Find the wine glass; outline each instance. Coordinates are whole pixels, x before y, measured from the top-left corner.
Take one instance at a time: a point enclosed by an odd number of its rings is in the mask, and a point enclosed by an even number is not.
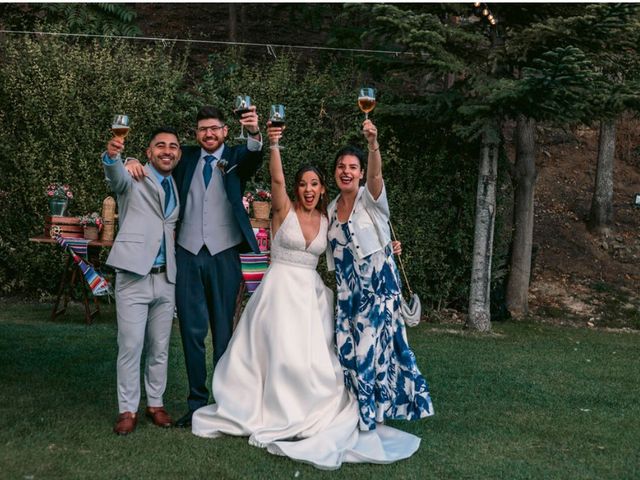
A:
[[[284,128],[285,126],[286,115],[285,114],[285,106],[280,104],[271,105],[269,118],[272,127],[277,127]],[[284,148],[276,141],[274,147],[280,148]]]
[[[361,88],[359,94],[358,101],[358,105],[361,111],[365,113],[365,119],[368,119],[368,113],[374,109],[376,105],[376,91],[372,88]]]
[[[114,116],[112,123],[111,129],[115,137],[119,137],[123,139],[128,135],[129,131],[129,118],[127,115],[119,114]]]
[[[235,99],[233,112],[235,117],[239,120],[243,114],[250,112],[251,102],[250,96],[237,95]],[[241,140],[245,140],[248,138],[244,134],[244,127],[241,123],[241,131],[240,136],[235,138]]]

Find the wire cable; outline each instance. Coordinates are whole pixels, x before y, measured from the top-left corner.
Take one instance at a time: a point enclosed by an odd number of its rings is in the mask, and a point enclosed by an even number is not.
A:
[[[138,36],[110,35],[75,33],[34,31],[7,30],[1,29],[0,33],[10,34],[33,35],[42,35],[66,37],[92,38],[143,41],[150,41],[166,43],[175,42],[233,46],[258,47],[266,47],[267,49],[280,48],[345,52],[371,54],[401,55],[414,56],[414,52],[408,52],[389,50],[361,49],[298,45],[246,42],[240,42],[188,39]]]

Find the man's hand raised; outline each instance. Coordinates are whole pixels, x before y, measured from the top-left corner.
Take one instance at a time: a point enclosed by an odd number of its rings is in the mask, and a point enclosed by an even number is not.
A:
[[[108,142],[106,150],[108,157],[112,159],[116,159],[120,155],[124,148],[124,139],[121,137],[114,137]]]

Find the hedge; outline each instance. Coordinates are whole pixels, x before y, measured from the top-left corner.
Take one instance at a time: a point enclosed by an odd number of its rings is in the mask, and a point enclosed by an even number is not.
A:
[[[229,111],[230,143],[238,132],[238,125],[230,115],[234,95],[251,95],[264,125],[271,103],[281,103],[287,106],[287,127],[282,143],[284,164],[289,180],[300,164],[310,162],[323,166],[328,173],[331,195],[336,193],[331,167],[335,151],[348,142],[365,147],[360,131],[363,115],[356,107],[356,90],[364,81],[363,73],[344,57],[317,65],[301,62],[291,54],[267,59],[262,63],[247,62],[241,50],[233,49],[210,57],[200,76],[188,71],[185,54],[175,52],[169,44],[143,49],[132,43],[113,42],[102,44],[97,42],[23,38],[4,40],[3,67],[0,73],[0,137],[6,150],[0,161],[0,295],[45,296],[52,292],[61,268],[60,252],[27,242],[29,237],[40,233],[47,210],[44,188],[52,181],[68,182],[75,192],[72,215],[97,210],[108,193],[99,158],[109,137],[110,117],[115,113],[128,113],[133,122],[125,153],[142,158],[149,131],[159,124],[172,124],[180,130],[183,143],[194,143],[194,115],[200,105],[208,103]],[[477,167],[477,145],[466,144],[427,114],[420,118],[397,114],[403,92],[386,92],[381,88],[379,105],[371,116],[379,130],[384,172],[394,226],[404,245],[404,257],[412,288],[419,293],[426,307],[466,306],[473,235],[473,206]],[[267,163],[257,177],[268,182]]]

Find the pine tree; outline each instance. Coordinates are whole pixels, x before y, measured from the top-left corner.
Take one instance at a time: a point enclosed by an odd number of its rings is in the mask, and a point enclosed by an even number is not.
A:
[[[448,5],[409,8],[390,5],[371,6],[371,16],[375,19],[373,32],[380,38],[391,39],[416,54],[413,71],[437,79],[451,74],[456,79],[452,84],[448,82],[439,91],[419,92],[422,96],[439,97],[449,108],[458,134],[467,141],[483,140],[480,148],[481,174],[491,178],[490,155],[486,154],[499,136],[501,122],[517,120],[517,154],[512,170],[514,186],[514,231],[507,298],[513,314],[527,314],[527,295],[530,275],[535,179],[535,126],[538,121],[558,123],[583,121],[594,112],[593,93],[601,82],[601,74],[581,49],[566,42],[548,42],[546,32],[567,19],[584,13],[586,7],[581,5],[527,4],[496,4],[493,14],[498,21],[497,29],[487,24],[485,15],[466,6]],[[481,276],[474,266],[471,290],[469,328],[488,331],[489,302],[486,284],[477,285],[473,282],[485,282],[490,278],[489,271]],[[485,245],[493,236],[493,222],[477,220],[476,227],[485,229],[475,247],[474,257],[483,258],[480,269],[491,269],[491,245]],[[479,181],[478,209],[483,205],[491,205],[491,192],[496,190],[489,182]],[[493,130],[496,135],[486,135]]]

